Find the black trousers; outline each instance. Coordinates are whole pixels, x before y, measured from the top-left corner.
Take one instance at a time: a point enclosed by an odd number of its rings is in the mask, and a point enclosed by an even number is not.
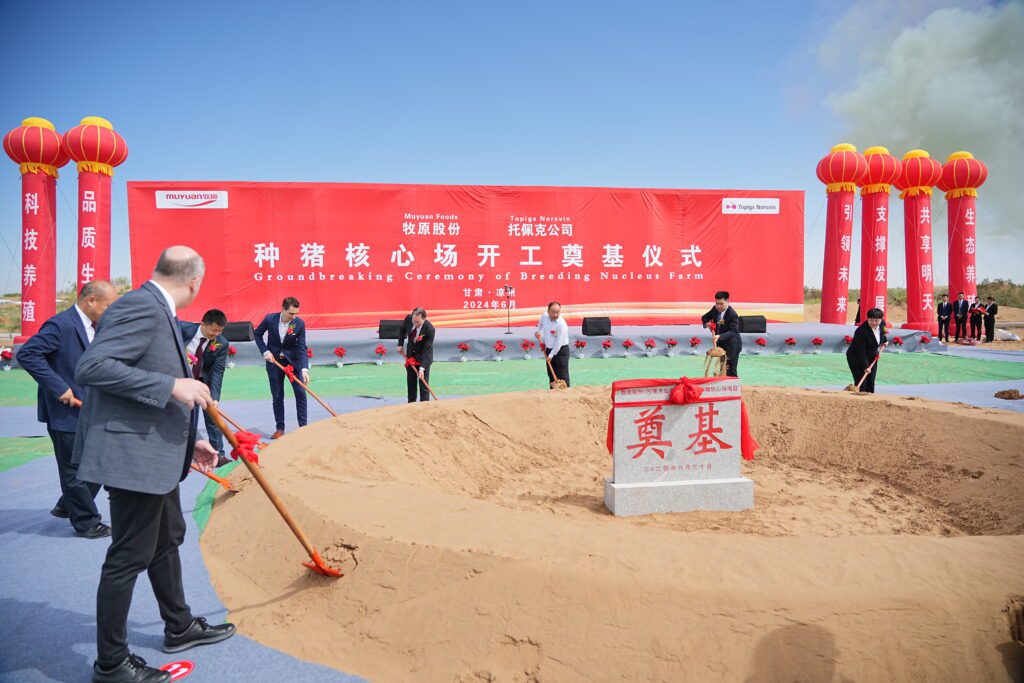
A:
[[[949,318],[938,318],[938,325],[939,331],[938,335],[939,339],[948,342],[949,338],[949,333],[950,323]]]
[[[955,340],[958,340],[967,336],[966,320],[966,316],[954,316],[954,321],[955,327],[954,332]]]
[[[986,342],[991,342],[994,340],[995,318],[989,316],[985,316],[984,321],[985,338]]]
[[[267,363],[267,370],[273,402],[273,409],[277,430],[284,431],[285,425],[284,392],[283,385],[286,381],[291,385],[295,398],[298,427],[306,426],[307,422],[307,395],[303,388],[287,379],[284,373],[275,365]],[[301,370],[295,369],[297,376],[301,376]]]
[[[982,316],[970,315],[970,337],[973,339],[980,340],[982,335]]]
[[[729,347],[719,347],[726,351],[726,376],[738,378],[738,361],[741,350],[741,348]]]
[[[128,655],[127,622],[137,576],[145,570],[148,574],[165,626],[165,632],[181,633],[190,625],[193,615],[185,600],[180,559],[178,549],[184,539],[186,526],[182,513],[178,486],[170,492],[161,496],[109,488],[112,538],[102,569],[97,596],[97,661],[102,668],[114,667]]]
[[[854,378],[853,384],[856,385],[864,375],[867,365],[861,361],[855,360],[847,356],[848,365]],[[870,373],[864,381],[860,388],[861,392],[875,393],[875,382],[878,371],[878,363],[875,364]]]
[[[54,449],[62,495],[57,504],[68,513],[69,520],[76,532],[84,533],[102,520],[94,501],[99,488],[97,484],[83,482],[77,479],[78,465],[71,462],[75,436],[74,432],[48,430]]]
[[[551,364],[558,379],[564,380],[567,386],[571,386],[570,382],[569,367],[569,359],[570,355],[568,346],[562,346],[551,360]],[[549,379],[549,383],[555,380],[550,368],[546,370]]]
[[[422,382],[418,379],[418,367],[406,366],[408,402],[410,403],[417,402],[417,396],[420,401],[427,401],[431,400],[429,392]],[[424,380],[429,384],[430,364],[424,367]]]

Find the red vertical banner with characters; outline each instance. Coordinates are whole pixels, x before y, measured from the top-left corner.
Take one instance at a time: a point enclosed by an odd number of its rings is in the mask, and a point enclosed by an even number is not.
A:
[[[861,287],[860,323],[866,319],[868,310],[876,308],[886,311],[888,272],[889,200],[890,185],[898,179],[901,171],[900,161],[893,156],[883,147],[870,147],[864,153],[868,169],[860,181],[862,201]]]
[[[843,143],[833,147],[828,155],[819,161],[816,171],[818,179],[826,185],[827,203],[826,231],[822,281],[822,299],[820,323],[846,324],[848,318],[850,275],[850,266],[853,244],[854,198],[857,183],[867,170],[867,162],[853,145]]]
[[[959,151],[949,156],[937,186],[945,193],[947,203],[949,288],[951,298],[955,300],[959,292],[963,292],[969,301],[974,302],[977,297],[977,241],[976,237],[977,217],[977,189],[987,180],[988,168],[969,152]]]
[[[126,142],[114,129],[110,122],[100,117],[90,116],[82,119],[80,124],[63,135],[64,150],[77,164],[79,173],[78,202],[78,265],[76,278],[79,286],[93,280],[110,280],[111,239],[111,186],[114,167],[124,162],[128,153]]]
[[[935,306],[931,201],[932,187],[941,179],[942,165],[923,150],[913,150],[903,155],[900,178],[895,182],[904,203],[904,232],[907,287],[907,321],[904,327],[937,334],[938,329]]]
[[[37,332],[43,323],[56,313],[56,183],[58,169],[69,161],[61,147],[59,135],[50,121],[36,117],[24,119],[21,126],[9,132],[4,138],[3,145],[8,156],[18,164],[22,180],[22,188],[19,204],[22,226],[22,252],[21,291],[22,301],[21,334],[15,337],[14,343],[22,343]]]
[[[560,300],[564,317],[576,325],[584,316],[609,316],[615,324],[675,324],[695,321],[711,306],[716,290],[728,290],[737,311],[778,321],[803,320],[803,193],[796,191],[286,183],[199,182],[128,183],[133,281],[145,280],[162,248],[177,243],[192,245],[206,257],[207,275],[195,309],[221,308],[234,320],[259,320],[289,295],[300,299],[304,320],[319,328],[376,327],[380,319],[402,318],[414,306],[425,306],[434,325],[450,327],[533,326],[550,301]]]

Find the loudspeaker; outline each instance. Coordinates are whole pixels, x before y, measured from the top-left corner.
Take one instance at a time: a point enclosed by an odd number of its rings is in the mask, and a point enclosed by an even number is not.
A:
[[[739,316],[739,325],[741,333],[766,333],[766,318],[763,316]]]
[[[401,335],[401,328],[404,320],[389,320],[381,319],[379,320],[378,337],[380,339],[391,339],[398,340]]]
[[[224,326],[223,334],[229,342],[250,342],[254,341],[254,329],[251,321],[244,321],[242,322],[229,322]]]
[[[582,334],[585,336],[607,336],[611,334],[611,320],[607,317],[584,317],[582,325]]]

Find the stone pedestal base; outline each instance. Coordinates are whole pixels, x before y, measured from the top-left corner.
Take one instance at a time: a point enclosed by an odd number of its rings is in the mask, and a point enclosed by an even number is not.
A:
[[[605,479],[604,503],[615,516],[630,516],[657,513],[699,511],[737,511],[754,508],[754,483],[744,476],[735,478],[622,484],[615,484],[610,477]]]

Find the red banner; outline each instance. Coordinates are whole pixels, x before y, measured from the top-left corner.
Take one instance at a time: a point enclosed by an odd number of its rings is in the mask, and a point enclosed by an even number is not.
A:
[[[80,171],[78,176],[79,186],[78,227],[78,287],[92,280],[110,280],[110,257],[111,249],[110,226],[111,177],[103,173],[88,171]]]
[[[513,325],[533,325],[549,301],[558,299],[568,320],[575,322],[586,316],[609,316],[615,324],[691,323],[709,308],[716,290],[730,290],[734,307],[743,315],[761,314],[774,321],[803,321],[803,193],[798,191],[688,190],[540,187],[214,182],[128,182],[133,283],[146,281],[162,249],[175,243],[194,246],[206,259],[207,275],[198,300],[184,316],[197,319],[207,308],[221,308],[233,320],[259,320],[290,295],[301,300],[301,316],[316,328],[375,327],[380,319],[403,317],[413,306],[425,306],[436,326],[504,326],[508,314]]]
[[[887,271],[889,191],[887,185],[884,192],[873,192],[862,195],[862,234],[861,257],[861,318],[857,320],[858,324],[866,320],[869,309],[878,308],[885,312],[887,307]]]
[[[56,313],[56,178],[43,172],[27,172],[22,175],[22,321],[21,334],[14,341],[20,343],[37,333],[44,322]]]

